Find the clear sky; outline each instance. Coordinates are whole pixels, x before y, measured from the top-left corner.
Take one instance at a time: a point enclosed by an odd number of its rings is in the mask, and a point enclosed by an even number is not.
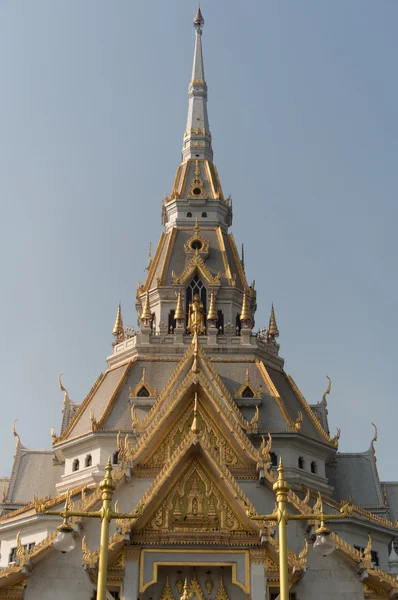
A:
[[[203,38],[206,77],[209,88],[209,114],[216,162],[225,193],[233,196],[234,210],[233,232],[238,243],[244,242],[247,275],[256,281],[258,300],[256,326],[266,325],[274,301],[286,371],[293,376],[310,404],[321,400],[329,375],[334,381],[328,407],[332,433],[341,426],[340,451],[366,451],[373,436],[372,420],[380,430],[376,447],[380,477],[385,480],[398,480],[395,442],[397,427],[397,249],[398,129],[397,37],[398,3],[394,0],[246,0],[201,0],[206,23]],[[61,370],[72,400],[81,402],[106,364],[118,300],[122,301],[125,325],[137,326],[134,305],[137,280],[144,280],[149,240],[155,245],[161,233],[161,203],[164,193],[170,193],[182,146],[194,41],[192,19],[197,6],[188,0],[137,2],[130,0],[0,0],[0,196],[1,206],[0,383],[1,405],[0,474],[11,470],[15,442],[11,424],[16,417],[23,445],[36,448],[51,447],[50,427],[59,431],[63,396],[56,381]]]

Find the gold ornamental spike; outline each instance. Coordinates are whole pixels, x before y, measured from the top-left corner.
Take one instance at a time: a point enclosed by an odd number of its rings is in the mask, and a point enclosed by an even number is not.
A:
[[[210,320],[217,321],[218,317],[218,313],[217,313],[214,295],[214,292],[211,292],[209,309],[207,317],[207,320],[210,321]]]
[[[244,292],[243,298],[242,309],[240,317],[241,322],[242,321],[247,321],[251,320],[251,315],[249,310],[247,298],[247,294],[245,293]]]
[[[141,316],[141,320],[145,320],[150,321],[151,317],[150,303],[149,300],[149,291],[147,291],[144,305],[143,310]]]
[[[181,293],[179,290],[177,298],[177,304],[175,313],[174,317],[176,321],[179,320],[184,320],[185,316],[185,314],[183,309]]]
[[[112,335],[116,338],[120,339],[124,338],[124,332],[122,315],[121,310],[121,304],[119,301],[117,312],[114,328],[113,327]]]
[[[270,317],[268,334],[271,339],[275,339],[279,336],[279,332],[276,321],[274,307],[273,302],[272,304],[271,315]]]
[[[183,595],[180,598],[180,600],[189,600],[189,598],[188,583],[187,579],[185,579],[183,591]]]
[[[191,431],[195,434],[199,434],[200,431],[197,419],[198,405],[198,401],[197,392],[195,392],[194,411],[194,416],[193,421],[191,427]]]

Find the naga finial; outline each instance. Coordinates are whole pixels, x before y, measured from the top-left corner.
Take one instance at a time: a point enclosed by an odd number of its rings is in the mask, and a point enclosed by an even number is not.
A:
[[[17,450],[21,442],[20,437],[16,430],[16,422],[18,421],[18,417],[16,420],[15,418],[12,429],[13,434],[17,439],[16,444],[16,448]]]
[[[60,390],[64,392],[64,401],[63,399],[64,406],[69,398],[69,395],[67,390],[63,385],[61,379],[63,372],[59,375],[58,380]]]
[[[375,459],[375,449],[374,444],[378,439],[378,431],[377,426],[373,423],[371,424],[374,426],[375,432],[373,437],[371,441],[371,446],[370,446],[372,453]]]
[[[332,382],[330,377],[326,375],[326,377],[328,380],[329,381],[327,389],[323,395],[322,401],[321,403],[326,409],[327,405],[327,402],[326,397],[331,391],[331,386]]]

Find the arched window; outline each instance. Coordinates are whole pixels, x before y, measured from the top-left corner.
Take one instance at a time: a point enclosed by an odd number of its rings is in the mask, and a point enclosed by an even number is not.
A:
[[[207,212],[202,212],[202,218],[207,218]]]
[[[242,394],[242,398],[253,398],[254,396],[254,394],[251,388],[247,386],[243,391]]]
[[[304,461],[303,457],[299,457],[298,460],[298,465],[299,469],[304,469]]]
[[[92,458],[91,454],[90,454],[86,456],[85,461],[85,467],[89,467],[92,466]]]
[[[218,317],[218,318],[216,326],[219,334],[223,334],[224,332],[224,317],[222,309],[217,311]]]
[[[192,217],[192,212],[187,212],[187,216],[188,218]]]
[[[173,333],[176,326],[175,314],[175,310],[174,309],[170,311],[168,317],[168,331],[169,333]]]
[[[240,317],[241,313],[238,313],[236,317],[236,335],[239,336],[240,336],[241,332],[241,322]]]
[[[195,294],[198,294],[203,305],[205,321],[206,323],[207,301],[207,294],[206,289],[204,285],[196,273],[187,288],[186,293],[186,323],[190,322],[188,321],[189,311],[189,305],[193,298]]]
[[[78,459],[74,459],[74,460],[72,464],[72,471],[75,472],[79,470],[80,464]]]
[[[317,472],[317,465],[315,461],[312,461],[311,464],[311,473],[312,473],[316,474]]]
[[[113,453],[113,460],[112,458],[113,465],[117,465],[119,461],[119,452],[118,450]]]

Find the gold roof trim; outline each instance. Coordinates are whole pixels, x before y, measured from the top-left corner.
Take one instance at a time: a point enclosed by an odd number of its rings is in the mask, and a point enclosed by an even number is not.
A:
[[[126,366],[125,370],[120,380],[109,401],[102,415],[97,422],[97,428],[102,428],[105,422],[110,415],[116,401],[120,393],[122,388],[126,382],[133,364],[138,361],[138,357],[134,357]]]
[[[67,438],[82,415],[107,375],[109,371],[108,369],[105,373],[101,373],[85,398],[74,415],[68,426],[62,434],[58,438],[54,438],[53,442],[53,446],[57,445],[60,442]]]
[[[245,292],[254,297],[255,297],[255,292],[248,284],[246,278],[245,272],[242,266],[241,260],[236,246],[234,238],[232,233],[228,233],[228,237],[234,258],[239,277],[240,277]]]
[[[169,264],[171,254],[175,244],[177,232],[177,228],[172,228],[170,232],[167,235],[167,242],[166,240],[167,246],[165,256],[160,275],[157,281],[157,285],[163,285],[165,280],[166,271]]]
[[[291,418],[285,406],[283,401],[272,380],[263,362],[259,360],[256,360],[256,364],[265,382],[270,389],[271,393],[275,400],[288,427],[293,431],[295,431],[295,424]]]
[[[234,398],[241,398],[244,391],[248,388],[252,391],[253,395],[253,398],[260,399],[262,398],[262,394],[260,389],[256,388],[252,383],[249,376],[249,370],[250,369],[246,368],[245,380],[240,387],[236,390],[234,390]]]
[[[211,166],[209,164],[209,169],[213,168],[216,185],[215,187],[217,188],[218,194],[219,199],[228,204],[225,200],[218,172],[216,165],[213,163],[211,163]]]
[[[182,284],[186,283],[196,270],[196,268],[209,284],[219,286],[221,274],[219,273],[213,276],[203,260],[200,255],[199,251],[195,251],[193,257],[180,275],[178,277],[173,271],[172,276],[174,284]]]
[[[166,236],[165,232],[162,232],[160,237],[156,251],[152,261],[151,262],[146,280],[144,285],[137,292],[140,293],[147,291],[150,287],[156,271],[158,267],[158,265],[163,248]]]
[[[144,387],[146,388],[148,392],[150,397],[156,397],[158,394],[157,388],[152,388],[152,387],[149,383],[146,377],[146,369],[144,366],[142,370],[142,375],[141,379],[137,385],[134,389],[130,387],[129,388],[129,396],[130,398],[137,397],[140,390]]]
[[[289,374],[287,379],[291,387],[295,393],[305,411],[309,416],[312,422],[315,426],[326,442],[330,444],[334,447],[338,447],[338,441],[333,441],[330,437],[325,431],[320,422],[316,417],[297,385],[293,379]]]
[[[223,234],[221,230],[221,227],[217,227],[217,236],[223,262],[225,272],[225,276],[228,281],[229,285],[232,286],[232,282],[233,280],[230,267],[228,261],[226,250],[223,237]]]

